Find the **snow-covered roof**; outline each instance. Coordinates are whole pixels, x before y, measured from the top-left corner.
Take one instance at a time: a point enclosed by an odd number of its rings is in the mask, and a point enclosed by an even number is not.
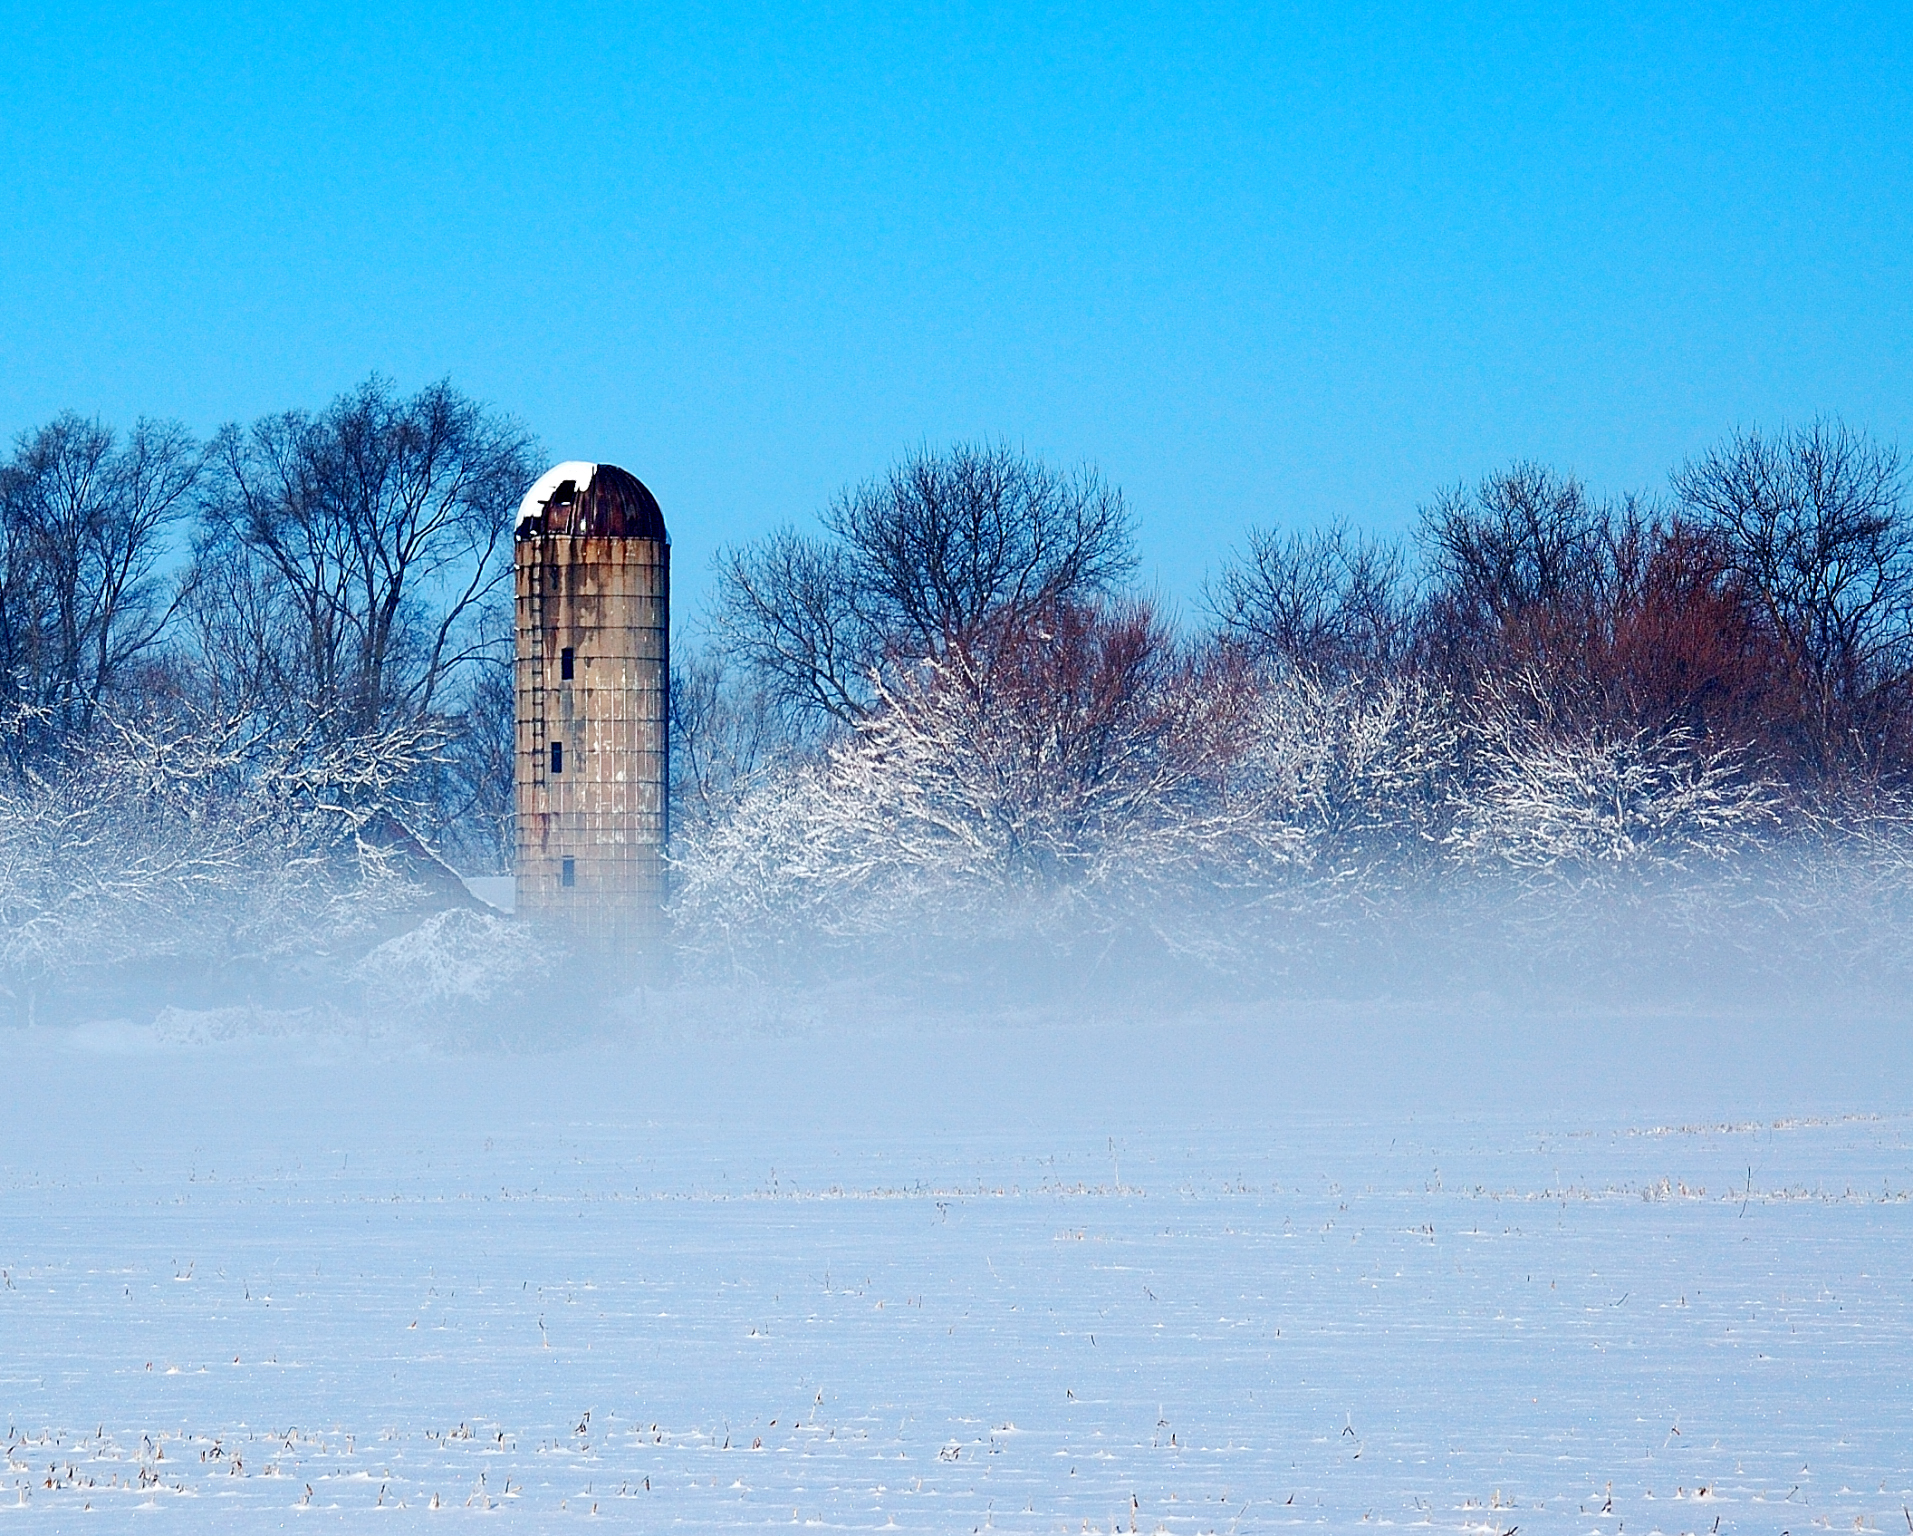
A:
[[[566,461],[552,467],[537,479],[521,501],[515,525],[520,526],[541,515],[554,492],[567,480],[575,482],[577,494],[581,495],[588,489],[598,470],[596,462]]]

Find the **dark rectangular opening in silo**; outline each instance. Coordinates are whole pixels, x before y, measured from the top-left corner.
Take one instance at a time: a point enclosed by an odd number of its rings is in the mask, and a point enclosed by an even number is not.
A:
[[[575,858],[567,857],[562,860],[561,871],[561,885],[568,888],[574,887],[576,883],[576,875]]]
[[[555,776],[562,775],[563,771],[564,752],[562,742],[553,741],[550,745],[550,773]]]
[[[561,680],[574,680],[575,658],[574,648],[566,647],[561,650],[560,657],[560,670]]]

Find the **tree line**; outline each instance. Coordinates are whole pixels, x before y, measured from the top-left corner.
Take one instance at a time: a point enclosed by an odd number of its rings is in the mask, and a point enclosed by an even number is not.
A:
[[[1392,542],[1341,524],[1288,531],[1257,526],[1205,587],[1195,634],[1173,643],[1149,600],[1128,590],[1136,568],[1133,521],[1121,495],[1092,472],[1069,476],[998,446],[917,455],[830,505],[815,535],[790,529],[721,556],[711,655],[772,705],[784,744],[814,743],[866,722],[908,675],[975,663],[1055,630],[1038,648],[1082,647],[1139,624],[1157,634],[1148,649],[1183,648],[1193,659],[1327,684],[1412,680],[1440,688],[1461,705],[1517,687],[1526,706],[1556,726],[1682,728],[1698,743],[1740,749],[1799,796],[1901,783],[1913,754],[1913,528],[1899,453],[1834,420],[1776,434],[1747,430],[1677,468],[1665,495],[1596,499],[1574,475],[1523,462],[1432,498],[1408,538]]]
[[[1698,871],[1806,835],[1900,827],[1913,754],[1913,524],[1898,452],[1830,418],[1778,433],[1744,430],[1675,468],[1663,492],[1601,499],[1570,473],[1521,462],[1430,498],[1408,537],[1392,541],[1346,526],[1255,529],[1208,583],[1192,620],[1174,624],[1135,584],[1134,520],[1120,493],[1091,471],[1065,473],[1000,445],[918,453],[832,502],[812,532],[791,528],[723,555],[704,650],[683,668],[675,690],[681,917],[720,936],[789,918],[857,931],[919,903],[996,909],[1007,891],[1071,908],[1135,912],[1176,887],[1325,900],[1461,870],[1597,883],[1627,871]]]
[[[675,918],[692,950],[791,928],[877,933],[917,915],[1043,910],[1106,929],[1194,891],[1255,907],[1336,908],[1460,872],[1597,884],[1621,872],[1720,871],[1744,855],[1817,838],[1858,838],[1902,863],[1913,743],[1913,519],[1897,451],[1831,418],[1776,433],[1741,431],[1677,466],[1661,491],[1602,499],[1563,471],[1521,462],[1430,497],[1404,539],[1342,525],[1253,528],[1182,616],[1137,590],[1136,520],[1119,487],[996,443],[921,450],[835,497],[814,521],[723,552],[671,681]],[[217,944],[248,955],[371,932],[385,903],[412,899],[390,852],[414,837],[466,871],[508,868],[512,844],[511,515],[542,459],[524,426],[441,382],[407,396],[376,377],[317,411],[291,410],[196,438],[179,424],[141,419],[125,432],[71,413],[20,435],[0,469],[0,964],[17,976],[70,959]]]

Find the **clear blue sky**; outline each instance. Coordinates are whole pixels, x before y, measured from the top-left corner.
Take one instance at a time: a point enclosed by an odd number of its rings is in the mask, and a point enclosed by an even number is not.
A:
[[[1138,511],[1149,580],[1184,603],[1249,524],[1349,519],[1399,529],[1433,490],[1521,455],[1576,469],[1601,489],[1659,485],[1671,464],[1734,426],[1835,412],[1913,448],[1913,7],[1580,7],[835,6],[765,19],[782,8],[495,5],[455,6],[8,6],[0,126],[0,431],[10,434],[69,406],[121,422],[146,411],[200,428],[329,397],[377,369],[408,388],[442,375],[526,420],[554,455],[623,462],[659,493],[675,535],[681,591],[695,599],[713,547],[813,513],[833,492],[922,441],[1003,435],[1059,462],[1096,462]]]

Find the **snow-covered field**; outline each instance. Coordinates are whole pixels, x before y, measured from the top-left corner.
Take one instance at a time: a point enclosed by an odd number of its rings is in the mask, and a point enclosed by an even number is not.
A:
[[[1296,1007],[1243,1018],[1061,1027],[972,1020],[715,1032],[672,1030],[656,1006],[618,1038],[547,1052],[438,1054],[210,1029],[102,1024],[8,1035],[0,1108],[0,1425],[8,1434],[0,1507],[21,1529],[245,1529],[500,1519],[533,1530],[591,1517],[645,1530],[781,1527],[1219,1532],[1400,1525],[1500,1533],[1913,1530],[1913,1054],[1905,1021],[1486,1015]]]

